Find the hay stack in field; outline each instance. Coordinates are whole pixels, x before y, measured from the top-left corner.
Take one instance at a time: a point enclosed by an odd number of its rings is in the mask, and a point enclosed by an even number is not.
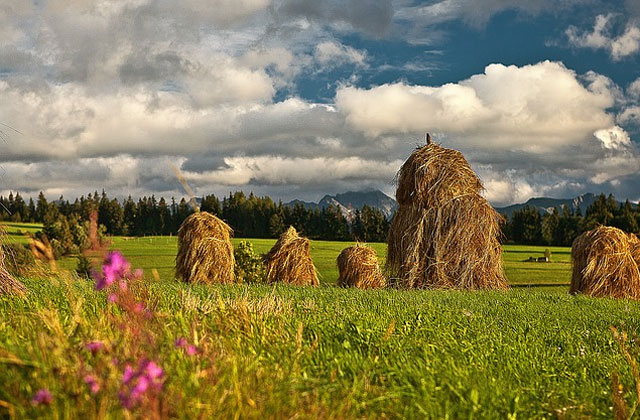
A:
[[[359,244],[346,248],[341,252],[337,258],[337,264],[339,272],[338,286],[343,287],[372,288],[377,288],[384,287],[386,282],[379,265],[376,251],[372,248],[363,244]]]
[[[235,263],[232,242],[231,244],[232,229],[222,220],[207,212],[197,212],[187,217],[178,230],[178,251],[176,259],[176,276],[186,282],[195,283],[233,283],[235,279],[234,268]]]
[[[397,277],[399,286],[410,288],[499,289],[508,288],[502,265],[502,251],[499,239],[501,235],[500,223],[502,218],[480,194],[483,189],[481,182],[461,153],[432,143],[428,139],[428,144],[415,150],[398,172],[396,197],[399,204],[388,234],[387,269],[392,277]]]
[[[10,274],[5,265],[5,256],[3,248],[0,240],[0,296],[5,295],[13,295],[24,296],[27,290],[25,286],[19,281]],[[1,231],[0,235],[2,235]]]
[[[319,282],[316,269],[312,261],[310,254],[310,241],[306,238],[300,237],[294,227],[290,226],[288,230],[284,232],[269,252],[264,257],[267,281],[271,283],[275,282],[279,282],[296,285],[308,285],[317,286]]]
[[[621,298],[640,299],[640,270],[637,257],[640,253],[637,239],[614,227],[598,227],[577,237],[572,244],[572,252],[573,270],[570,290],[571,294],[580,293],[592,296]]]

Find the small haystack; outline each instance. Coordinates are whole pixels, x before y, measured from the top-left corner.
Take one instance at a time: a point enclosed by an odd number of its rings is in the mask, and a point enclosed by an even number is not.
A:
[[[176,259],[176,276],[186,282],[193,283],[231,283],[235,282],[234,267],[235,263],[232,242],[231,244],[232,229],[222,220],[207,212],[196,212],[187,218],[182,224],[178,232],[178,251]]]
[[[428,137],[428,144],[414,151],[398,172],[396,197],[399,205],[388,233],[387,268],[392,277],[398,277],[398,284],[405,288],[503,289],[508,287],[502,267],[502,251],[499,239],[501,235],[500,223],[502,218],[479,193],[484,189],[481,182],[461,153],[430,142]]]
[[[640,259],[640,245],[635,235],[629,235],[617,228],[611,227],[600,227],[582,234],[575,239],[572,245],[573,272],[570,289],[571,294],[581,293],[592,296],[621,298],[640,299],[640,271],[638,263]]]
[[[26,287],[19,281],[10,274],[5,265],[5,256],[3,248],[0,240],[0,296],[5,295],[13,295],[24,296],[27,291]],[[1,231],[0,235],[2,235]]]
[[[296,285],[308,285],[317,286],[319,282],[316,269],[312,261],[310,254],[310,241],[306,238],[300,237],[294,227],[290,226],[288,230],[284,232],[269,252],[264,257],[267,281],[271,283],[279,282]]]
[[[372,248],[363,244],[358,244],[344,249],[337,258],[337,264],[339,271],[339,277],[337,285],[341,287],[355,287],[364,289],[369,288],[377,288],[384,287],[386,283],[378,262],[376,251]]]

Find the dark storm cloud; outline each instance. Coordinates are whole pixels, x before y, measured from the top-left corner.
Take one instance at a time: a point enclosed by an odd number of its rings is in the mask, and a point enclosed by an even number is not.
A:
[[[304,18],[326,24],[343,23],[356,30],[375,36],[382,36],[388,32],[393,18],[393,8],[391,0],[348,0],[344,1],[334,0],[319,0],[315,1],[295,0],[284,0],[276,6],[277,14],[285,18]]]

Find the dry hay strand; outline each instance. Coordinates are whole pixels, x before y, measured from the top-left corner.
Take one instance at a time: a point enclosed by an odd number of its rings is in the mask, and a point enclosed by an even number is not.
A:
[[[372,248],[363,244],[358,244],[344,249],[337,258],[337,264],[339,271],[339,277],[337,285],[341,287],[374,288],[384,287],[386,283],[379,265],[376,251]]]
[[[640,266],[640,239],[634,234],[630,234],[630,239],[632,256],[638,266],[639,268]]]
[[[176,277],[190,283],[231,283],[235,282],[234,266],[235,262],[232,243],[231,244],[232,229],[222,220],[207,212],[198,212],[187,217],[180,227],[178,233],[178,251],[176,259]]]
[[[269,283],[280,282],[295,285],[306,285],[317,286],[319,283],[317,271],[312,261],[310,254],[310,243],[309,239],[299,236],[294,227],[290,226],[280,237],[268,253],[264,257],[266,272],[266,278]]]
[[[57,265],[53,249],[46,235],[42,235],[41,239],[34,238],[36,237],[29,236],[29,247],[35,259],[39,261],[47,262],[51,271],[56,273],[57,269]]]
[[[599,227],[582,234],[575,239],[572,245],[572,252],[573,270],[570,290],[572,294],[581,293],[592,296],[636,299],[640,299],[640,270],[638,264],[634,258],[634,249],[637,257],[639,253],[637,239],[614,227]]]
[[[429,208],[441,205],[453,199],[463,195],[479,193],[483,190],[483,185],[461,152],[452,149],[448,149],[434,143],[430,143],[415,150],[400,169],[397,175],[397,181],[396,200],[401,205],[417,205]]]
[[[6,268],[5,263],[5,257],[11,258],[11,256],[5,256],[4,250],[2,246],[2,240],[0,240],[0,296],[5,295],[13,295],[22,296],[26,295],[27,290],[25,286],[18,280],[12,276]],[[0,235],[4,235],[4,233],[0,231]]]
[[[402,287],[411,288],[439,288],[472,290],[481,289],[504,289],[509,288],[503,272],[500,223],[502,218],[479,193],[455,198],[440,206],[429,208],[401,205],[396,212],[388,234],[387,269],[390,275],[397,278],[397,284]]]

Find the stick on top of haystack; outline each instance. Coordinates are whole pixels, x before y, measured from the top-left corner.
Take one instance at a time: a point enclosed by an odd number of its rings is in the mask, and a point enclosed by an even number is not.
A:
[[[374,288],[384,287],[386,283],[385,279],[379,265],[376,251],[365,244],[359,243],[355,245],[344,249],[337,258],[337,264],[339,271],[339,277],[337,285],[341,287]]]
[[[621,298],[640,299],[640,245],[634,234],[629,235],[618,228],[602,226],[577,236],[572,245],[572,252],[573,270],[570,290],[572,294],[581,293],[592,296]]]
[[[319,283],[317,271],[312,261],[310,253],[310,242],[308,238],[300,237],[294,227],[290,226],[280,237],[268,253],[264,257],[267,281],[271,283],[275,282],[279,282],[297,285],[310,285],[317,286]]]
[[[483,189],[482,183],[460,151],[445,148],[431,141],[431,135],[426,135],[427,144],[415,150],[399,170],[396,195],[399,206],[392,221],[388,235],[387,270],[391,276],[399,279],[398,284],[405,287],[418,288],[430,287],[468,289],[499,289],[508,288],[502,266],[502,249],[499,239],[501,235],[500,222],[502,218],[480,194]]]
[[[461,152],[451,149],[447,149],[432,141],[429,132],[426,136],[427,144],[416,149],[402,166],[397,175],[397,182],[396,199],[399,204],[429,206],[434,206],[443,204],[452,199],[463,195],[480,193],[483,189],[483,185]]]

